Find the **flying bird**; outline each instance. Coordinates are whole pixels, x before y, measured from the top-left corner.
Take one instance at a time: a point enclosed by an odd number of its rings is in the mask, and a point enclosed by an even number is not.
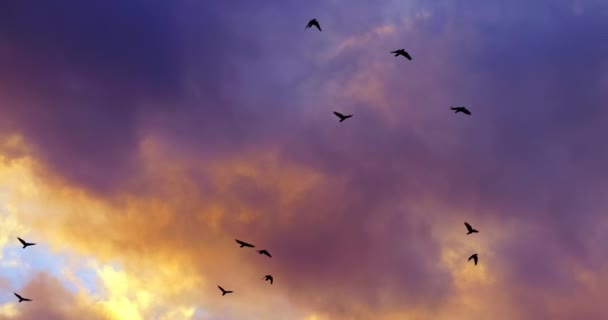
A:
[[[470,234],[474,233],[478,233],[479,231],[475,229],[469,224],[466,222],[464,223],[466,227],[468,232],[467,235]]]
[[[477,253],[472,255],[468,258],[468,260],[469,262],[472,258],[474,261],[475,265],[477,265],[478,261],[478,255]]]
[[[305,29],[308,28],[312,28],[310,27],[314,26],[320,31],[322,31],[318,21],[315,19],[313,19],[309,21]]]
[[[456,112],[454,113],[459,113],[461,112],[468,115],[471,115],[471,112],[465,107],[452,107],[450,108]]]
[[[266,255],[267,256],[271,258],[272,257],[268,251],[264,249],[262,250],[261,250],[256,251],[260,254]]]
[[[404,49],[400,49],[390,52],[396,57],[400,56],[399,55],[403,56],[409,60],[410,60],[411,62],[412,58],[408,52]]]
[[[233,291],[226,290],[224,289],[220,286],[217,287],[222,291],[222,296],[227,295],[225,294],[233,293]]]
[[[240,240],[236,239],[235,240],[239,245],[240,243],[240,248],[246,247],[250,247],[252,248],[256,246],[253,245]]]
[[[20,303],[24,301],[33,301],[30,299],[24,298],[18,294],[16,293],[13,294],[20,300],[18,302]]]
[[[272,275],[266,275],[263,279],[266,281],[270,281],[271,286],[273,283],[273,279]]]
[[[340,118],[340,121],[338,122],[342,122],[347,119],[353,116],[354,115],[344,115],[338,112],[334,112],[335,115]]]
[[[23,246],[23,249],[27,248],[25,247],[36,245],[36,243],[29,243],[18,237],[17,239],[20,241]]]

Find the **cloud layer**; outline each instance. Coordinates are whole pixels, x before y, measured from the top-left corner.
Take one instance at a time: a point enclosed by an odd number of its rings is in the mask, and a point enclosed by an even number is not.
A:
[[[370,319],[573,319],[605,319],[599,293],[608,289],[606,196],[608,148],[604,143],[608,78],[608,48],[600,32],[608,27],[608,5],[599,1],[488,2],[416,1],[353,2],[315,1],[261,5],[238,0],[228,3],[144,1],[91,3],[64,0],[35,5],[12,0],[0,6],[0,59],[4,63],[0,101],[0,185],[5,221],[18,221],[19,226],[2,231],[9,240],[25,229],[59,257],[68,256],[64,276],[36,274],[24,289],[37,297],[35,304],[11,306],[10,301],[0,315],[7,319],[34,319],[45,313],[64,320],[83,313],[94,319]],[[65,283],[80,277],[75,269],[93,271],[93,290],[68,290]],[[272,260],[236,245],[234,238],[249,241],[273,253]],[[388,52],[402,47],[411,52],[414,61],[394,58]],[[453,114],[448,107],[465,104],[474,114],[470,117]],[[312,16],[320,21],[324,32],[303,29]],[[464,220],[479,228],[480,234],[465,236]],[[354,113],[354,117],[340,124],[331,112]],[[476,251],[481,263],[475,268],[465,260]],[[221,298],[217,285],[236,291],[234,295]],[[276,279],[272,287],[260,279],[270,272]]]

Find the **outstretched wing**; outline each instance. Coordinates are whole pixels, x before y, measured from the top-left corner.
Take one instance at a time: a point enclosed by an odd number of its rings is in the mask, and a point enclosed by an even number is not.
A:
[[[472,226],[466,222],[464,223],[468,231],[472,231]]]
[[[261,252],[261,253],[268,256],[268,257],[272,257],[270,253],[268,251],[264,250]]]
[[[26,242],[22,239],[18,237],[18,240],[24,245],[26,245]]]
[[[344,115],[338,112],[333,112],[336,116],[340,118],[344,118]]]
[[[467,109],[463,107],[462,110],[465,114],[470,115],[471,115],[471,112]]]
[[[412,58],[408,52],[403,52],[403,54],[408,60],[412,60]]]
[[[322,31],[319,23],[317,22],[319,21],[315,21],[314,24],[318,29],[320,31]]]
[[[220,286],[217,287],[223,292],[225,292],[225,290]]]
[[[23,299],[19,294],[15,293],[14,294],[15,296],[21,300],[22,299]]]

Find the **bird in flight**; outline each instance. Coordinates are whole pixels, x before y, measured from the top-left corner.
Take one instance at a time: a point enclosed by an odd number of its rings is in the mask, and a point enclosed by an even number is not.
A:
[[[477,265],[478,261],[478,255],[477,253],[472,255],[468,258],[468,260],[469,262],[472,258],[474,261],[475,265]]]
[[[256,251],[260,254],[267,255],[265,256],[272,257],[268,251],[264,249],[262,250],[261,250]]]
[[[338,112],[334,112],[335,115],[339,118],[340,118],[340,121],[338,122],[342,122],[347,119],[353,116],[354,115],[344,115]]]
[[[233,291],[226,290],[224,289],[220,286],[217,287],[222,291],[222,296],[227,295],[225,294],[233,293]]]
[[[403,49],[399,49],[391,52],[396,57],[400,55],[405,57],[406,58],[411,61],[412,59],[412,58],[408,52]]]
[[[452,107],[450,108],[456,112],[454,113],[459,113],[461,112],[468,115],[471,115],[471,112],[465,107]]]
[[[36,245],[36,243],[29,243],[18,237],[18,239],[21,243],[23,245],[23,249],[27,248],[25,247]]]
[[[20,303],[24,301],[33,301],[30,299],[24,298],[18,294],[16,293],[13,294],[20,300],[18,302]]]
[[[478,233],[479,231],[475,229],[469,224],[466,222],[464,223],[466,227],[468,232],[467,235],[470,234],[474,233]]]
[[[246,247],[250,247],[252,248],[256,246],[253,245],[240,240],[236,239],[235,240],[239,245],[240,243],[240,248]]]
[[[309,21],[305,29],[308,28],[312,28],[310,27],[314,26],[320,31],[322,31],[318,21],[315,19],[313,19]]]
[[[270,281],[271,286],[273,283],[273,279],[272,275],[266,275],[263,279],[266,281]]]

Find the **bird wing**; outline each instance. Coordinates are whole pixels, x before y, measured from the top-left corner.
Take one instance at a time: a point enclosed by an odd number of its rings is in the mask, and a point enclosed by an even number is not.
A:
[[[321,28],[319,23],[317,22],[319,21],[316,21],[312,24],[315,25],[321,32]]]
[[[472,229],[471,225],[466,222],[464,223],[468,231],[471,231]]]
[[[24,245],[27,243],[22,239],[18,237],[18,240]]]
[[[235,240],[236,242],[241,245],[249,247],[254,247],[254,246],[250,244],[240,240],[236,239]]]
[[[468,109],[464,108],[462,109],[465,114],[470,115],[471,115],[471,113]]]
[[[225,290],[220,286],[217,287],[223,292],[225,292]]]
[[[23,299],[19,294],[15,293],[14,294],[15,296],[20,299]]]
[[[343,118],[344,116],[344,115],[338,112],[334,112],[334,114],[340,118]]]
[[[26,301],[31,301],[31,299],[24,298],[21,300]]]
[[[409,60],[413,60],[412,59],[408,52],[404,52],[404,56]]]
[[[478,259],[478,257],[476,256],[474,256],[474,261],[475,265],[477,265]]]
[[[271,257],[271,254],[267,251],[265,250],[261,253],[268,256],[269,257]]]

